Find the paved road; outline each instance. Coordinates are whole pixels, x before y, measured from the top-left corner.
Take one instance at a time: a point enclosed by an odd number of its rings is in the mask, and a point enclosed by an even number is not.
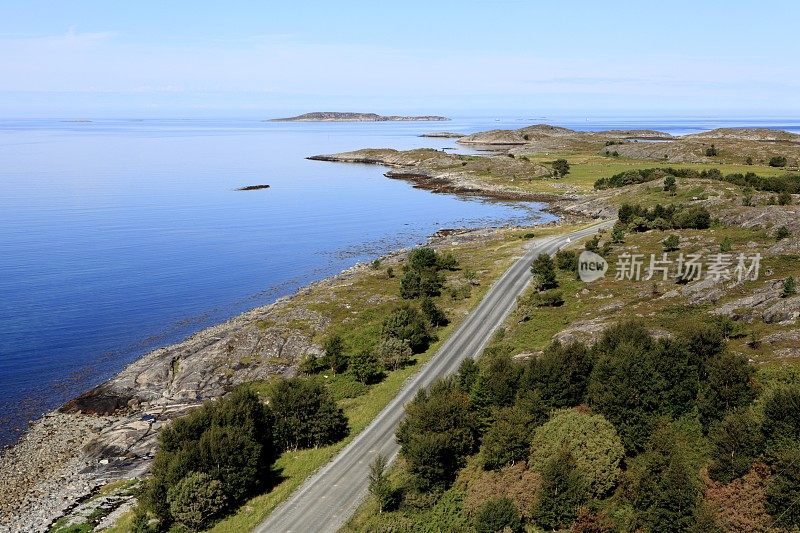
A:
[[[404,405],[412,399],[421,387],[426,387],[439,378],[454,373],[465,357],[478,357],[496,328],[502,324],[515,305],[517,297],[523,292],[530,280],[530,263],[541,253],[553,254],[571,240],[592,235],[601,227],[609,227],[614,221],[606,221],[571,234],[534,240],[525,254],[497,280],[477,307],[441,347],[437,353],[404,387],[379,415],[347,446],[328,464],[304,482],[287,501],[275,510],[255,531],[259,533],[286,533],[335,532],[351,517],[367,493],[369,465],[379,452],[393,461],[400,449],[393,435],[404,413]]]

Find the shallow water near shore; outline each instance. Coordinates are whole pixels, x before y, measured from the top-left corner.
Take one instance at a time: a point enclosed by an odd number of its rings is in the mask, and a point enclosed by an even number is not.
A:
[[[291,293],[307,284],[394,249],[418,244],[439,228],[533,223],[554,218],[536,204],[490,202],[417,190],[404,182],[383,178],[383,167],[307,161],[306,156],[370,147],[413,148],[452,148],[468,153],[451,139],[419,138],[420,133],[443,130],[464,133],[547,122],[577,129],[649,128],[680,134],[723,126],[769,126],[799,131],[798,125],[748,121],[554,120],[538,117],[489,118],[427,123],[270,123],[257,120],[95,120],[80,123],[57,120],[0,120],[0,416],[0,446],[14,441],[30,420],[112,376],[126,364],[150,350],[177,341],[202,328]],[[269,183],[268,190],[236,191],[239,187]]]

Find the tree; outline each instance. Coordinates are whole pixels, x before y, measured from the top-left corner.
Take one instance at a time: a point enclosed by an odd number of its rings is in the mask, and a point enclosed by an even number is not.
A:
[[[521,368],[513,362],[508,355],[494,355],[486,354],[484,356],[482,368],[471,391],[470,397],[471,405],[477,416],[482,429],[488,427],[492,421],[493,407],[507,407],[514,403],[518,389],[521,372]]]
[[[611,242],[615,244],[620,244],[624,243],[625,232],[623,226],[615,224],[611,232]]]
[[[347,357],[344,352],[344,342],[341,336],[337,334],[334,334],[324,339],[322,346],[325,353],[325,362],[334,374],[339,373],[345,370],[347,365]]]
[[[409,254],[407,262],[408,269],[420,271],[437,268],[439,257],[434,249],[427,247],[419,247],[412,250]]]
[[[775,156],[770,158],[769,162],[769,166],[773,167],[777,167],[779,168],[784,167],[787,165],[787,161],[786,157],[782,156]]]
[[[176,485],[168,490],[168,498],[171,516],[178,522],[193,530],[201,530],[206,528],[210,523],[225,507],[225,496],[220,481],[202,472],[192,472],[186,476]]]
[[[400,290],[401,296],[405,299],[412,299],[427,296],[435,296],[440,294],[444,281],[437,271],[432,269],[423,270],[413,269],[408,269],[401,279]]]
[[[528,363],[523,374],[520,387],[527,390],[540,390],[543,401],[553,409],[575,406],[583,402],[592,368],[592,360],[585,345],[577,342],[565,344],[556,341],[549,346],[539,358],[532,358]]]
[[[432,299],[426,296],[421,300],[421,309],[431,327],[438,327],[447,325],[448,321],[446,314],[434,303]]]
[[[564,177],[569,174],[570,170],[570,166],[567,160],[563,159],[556,159],[552,164],[553,169],[555,177]]]
[[[189,488],[197,486],[197,480],[189,482],[181,489],[177,489],[181,481],[193,473],[204,474],[217,481],[227,504],[234,504],[271,480],[271,467],[278,453],[273,443],[273,411],[263,404],[253,392],[236,390],[219,400],[207,402],[187,416],[175,420],[160,432],[159,446],[151,468],[152,475],[141,498],[143,507],[153,513],[166,528],[173,519],[169,495],[170,488],[176,500],[180,498],[180,508],[195,509]],[[220,500],[214,497],[209,505]],[[202,504],[201,509],[209,509]]]
[[[669,192],[673,197],[676,193],[677,188],[676,185],[676,181],[675,176],[669,175],[664,179],[664,184],[663,189],[665,192]]]
[[[535,288],[539,291],[558,287],[558,283],[556,279],[556,274],[553,260],[549,255],[542,253],[532,262],[531,271],[533,275],[533,283]]]
[[[586,242],[584,246],[585,250],[590,251],[595,253],[599,253],[600,249],[600,239],[598,235],[594,235],[593,237]]]
[[[455,477],[457,470],[463,466],[467,456],[474,452],[477,442],[477,426],[474,415],[470,410],[468,397],[453,379],[439,380],[429,388],[420,390],[412,401],[406,405],[406,415],[397,430],[396,437],[401,447],[401,454],[407,463],[412,485],[419,490],[428,490],[449,485]]]
[[[337,406],[333,398],[323,384],[316,379],[300,378],[290,378],[277,382],[270,393],[270,404],[275,415],[275,440],[281,450],[293,450],[323,446],[337,442],[346,436],[348,432],[347,420],[342,409]]]
[[[431,339],[428,329],[427,322],[420,312],[415,308],[407,304],[396,309],[387,316],[383,323],[381,332],[382,336],[407,341],[413,352],[418,353],[426,349]]]
[[[377,356],[373,351],[365,349],[353,354],[350,358],[348,371],[355,377],[355,379],[363,384],[369,384],[378,381],[382,373],[382,368],[381,363]]]
[[[715,157],[718,155],[718,151],[713,143],[710,147],[705,150],[705,155],[709,157]]]
[[[497,408],[493,415],[494,421],[483,437],[481,451],[484,467],[489,470],[498,470],[506,466],[525,460],[529,452],[531,435],[535,424],[534,417],[517,405],[510,407]]]
[[[782,450],[774,466],[777,473],[773,478],[767,488],[766,510],[775,518],[773,526],[782,527],[788,529],[800,526],[800,473],[800,444],[796,443],[793,447]]]
[[[513,502],[507,498],[500,498],[487,501],[478,509],[473,523],[476,533],[495,533],[499,531],[514,533],[519,533],[523,531],[522,524],[519,514]]]
[[[602,415],[583,412],[576,409],[565,409],[554,413],[549,421],[535,430],[531,445],[529,467],[542,472],[549,459],[558,454],[560,448],[567,448],[575,462],[575,467],[581,475],[586,489],[591,496],[601,498],[610,492],[616,484],[620,463],[625,454],[624,447],[615,429]]]
[[[637,525],[645,531],[674,533],[688,531],[694,524],[701,491],[697,474],[688,461],[684,450],[672,428],[668,426],[658,426],[654,432],[645,451],[632,461],[627,473],[629,479],[628,494],[636,514]]]
[[[709,474],[712,479],[725,483],[729,483],[735,479],[744,475],[749,471],[753,463],[763,450],[763,439],[760,423],[751,410],[741,409],[727,414],[724,419],[713,427],[709,434],[713,446],[712,453],[712,461],[709,467]]]
[[[555,264],[559,270],[577,273],[578,269],[578,254],[573,250],[559,250],[555,255]]]
[[[392,337],[382,337],[376,346],[374,352],[385,368],[392,370],[396,370],[406,365],[410,360],[413,353],[408,341]]]
[[[385,510],[391,510],[396,504],[396,494],[386,473],[388,462],[386,457],[382,454],[378,454],[370,465],[369,484],[369,493],[377,500],[380,514]]]
[[[678,235],[672,234],[665,238],[662,242],[663,250],[666,252],[678,251],[679,247],[679,239]]]
[[[462,392],[469,394],[477,380],[480,370],[477,364],[473,358],[467,357],[460,364],[456,379]]]
[[[753,381],[755,370],[742,355],[724,352],[708,360],[705,365],[705,379],[701,382],[697,403],[701,420],[706,428],[714,421],[721,420],[727,411],[747,406],[756,396],[756,391]]]
[[[560,529],[569,526],[577,515],[578,508],[587,501],[588,496],[585,483],[579,471],[575,460],[569,448],[562,447],[546,463],[541,471],[542,481],[538,507],[535,514],[537,525],[547,529]]]
[[[786,298],[797,294],[796,282],[794,276],[788,276],[784,281],[781,296],[782,298]]]
[[[730,236],[725,236],[720,244],[720,252],[723,253],[727,253],[731,251],[732,247],[733,244],[731,239]]]
[[[590,406],[614,424],[628,451],[634,452],[642,449],[652,429],[652,425],[660,415],[679,416],[692,409],[697,392],[698,374],[696,366],[692,364],[692,356],[683,343],[666,339],[654,341],[639,322],[623,322],[607,330],[594,348],[596,359],[588,385],[586,397]]]
[[[774,455],[781,448],[797,446],[800,441],[800,398],[800,386],[780,386],[773,390],[766,398],[763,405],[764,416],[762,428],[769,453]]]

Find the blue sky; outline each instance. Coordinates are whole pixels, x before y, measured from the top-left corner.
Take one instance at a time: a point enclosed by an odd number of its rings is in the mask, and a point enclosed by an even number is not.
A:
[[[800,43],[792,27],[800,17],[800,3],[787,1],[667,2],[521,1],[273,2],[139,1],[135,2],[0,0],[0,117],[225,116],[260,116],[317,110],[447,113],[457,112],[575,114],[775,116],[800,117]]]

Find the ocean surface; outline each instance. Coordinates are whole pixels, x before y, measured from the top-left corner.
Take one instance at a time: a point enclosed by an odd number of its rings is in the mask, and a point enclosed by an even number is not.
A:
[[[420,138],[420,133],[445,130],[465,133],[545,122],[579,129],[650,128],[681,134],[725,126],[767,126],[800,132],[800,121],[651,119],[625,120],[523,116],[463,118],[437,123],[273,123],[252,119],[192,119],[176,120],[93,119],[89,121],[0,119],[0,445],[13,442],[30,420],[107,379],[145,352],[180,340],[198,330],[296,291],[299,287],[395,249],[418,244],[439,228],[532,223],[553,218],[537,204],[492,202],[421,191],[404,182],[384,178],[382,167],[307,161],[306,156],[370,147],[413,148],[446,148],[468,153],[451,139]],[[270,184],[267,190],[235,191],[239,186]]]

